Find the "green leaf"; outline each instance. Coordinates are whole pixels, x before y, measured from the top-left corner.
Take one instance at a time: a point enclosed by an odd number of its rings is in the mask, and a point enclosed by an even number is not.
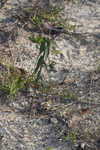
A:
[[[45,48],[46,44],[46,41],[44,39],[41,43],[40,47],[40,51],[39,55],[43,52],[45,52],[46,46]]]
[[[27,81],[21,81],[19,87],[19,89],[23,89],[26,82]]]
[[[43,41],[44,40],[42,36],[40,36],[39,38],[38,36],[39,42],[40,45]]]
[[[46,48],[45,53],[45,57],[48,58],[50,50],[49,48]]]
[[[35,43],[39,43],[40,42],[38,37],[29,37],[30,40]]]
[[[39,24],[40,20],[38,16],[33,16],[35,17],[32,17],[33,22],[35,25]]]
[[[38,70],[44,62],[44,54],[42,57],[41,55],[38,61],[37,65],[34,72],[35,74],[39,71]]]
[[[55,55],[60,54],[60,50],[53,50],[52,53],[52,55]]]
[[[71,31],[75,30],[75,25],[71,25],[70,28],[70,30],[73,30]]]
[[[10,92],[9,88],[1,84],[3,83],[0,83],[0,84],[0,92],[2,92],[4,94],[9,94]]]
[[[45,53],[46,57],[48,58],[50,52],[50,48],[51,42],[48,38],[46,42],[47,42],[47,47]]]
[[[69,24],[66,24],[65,29],[68,33],[69,28]]]

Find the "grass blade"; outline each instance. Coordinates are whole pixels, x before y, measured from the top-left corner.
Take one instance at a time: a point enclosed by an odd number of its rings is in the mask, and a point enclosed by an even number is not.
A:
[[[34,72],[36,74],[41,66],[44,62],[44,54],[42,57],[41,55],[38,61],[37,65]]]

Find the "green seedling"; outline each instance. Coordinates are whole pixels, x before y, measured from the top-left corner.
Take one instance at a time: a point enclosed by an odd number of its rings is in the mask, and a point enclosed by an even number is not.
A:
[[[74,31],[76,26],[74,25],[70,25],[69,29],[72,31]]]
[[[67,136],[70,140],[72,142],[75,144],[76,142],[76,131],[75,130],[72,132],[68,131]]]
[[[60,14],[60,13],[62,10],[62,8],[56,7],[51,9],[51,13],[54,15],[56,15]]]
[[[46,62],[47,58],[48,59],[50,52],[51,43],[52,41],[48,38],[43,37],[39,36],[41,37],[31,37],[30,39],[31,41],[39,44],[39,52],[38,59],[34,72],[35,77],[36,75],[35,82],[36,80],[36,84],[40,78],[41,80],[41,76],[42,68],[45,67],[47,71],[48,66]]]
[[[43,37],[41,35],[40,37],[32,35],[34,36],[28,38],[34,43],[41,44],[43,41]]]
[[[56,49],[52,50],[52,54],[51,52],[52,55],[56,55],[60,54],[60,50],[57,50]]]
[[[66,135],[67,136],[62,136],[62,139],[65,141],[69,139],[71,142],[75,144],[76,142],[76,131],[74,130],[73,132],[69,130]]]
[[[23,79],[25,80],[21,80],[19,76],[15,73],[14,72],[13,78],[12,76],[11,80],[8,81],[8,85],[9,93],[11,97],[15,96],[20,90],[24,88],[24,86],[27,81],[28,80]]]
[[[45,149],[47,150],[51,150],[51,147],[49,146]]]
[[[11,98],[13,98],[18,92],[24,88],[26,83],[27,83],[28,79],[24,77],[24,80],[20,74],[19,75],[17,71],[14,67],[13,73],[9,71],[11,71],[12,70],[8,69],[8,78],[7,76],[6,78],[7,74],[3,74],[3,78],[1,82],[0,83],[0,91],[4,93],[5,94],[10,95]]]
[[[41,18],[38,16],[33,16],[32,19],[34,25],[37,25],[41,22]]]
[[[0,85],[0,93],[3,93],[3,95],[6,94],[4,95],[9,95],[10,92],[8,86],[7,88],[1,80]]]

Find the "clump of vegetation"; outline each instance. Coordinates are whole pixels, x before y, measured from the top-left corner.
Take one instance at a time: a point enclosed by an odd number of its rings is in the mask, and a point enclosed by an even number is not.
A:
[[[60,54],[60,50],[53,49],[52,50],[51,45],[56,43],[54,41],[54,36],[52,40],[52,34],[56,34],[61,31],[64,30],[62,31],[68,32],[70,30],[74,30],[75,26],[73,25],[69,25],[66,20],[67,19],[63,19],[60,14],[61,10],[60,8],[52,8],[50,13],[48,14],[47,14],[44,12],[35,13],[32,17],[31,15],[31,24],[32,22],[33,26],[37,26],[36,27],[38,26],[38,31],[40,28],[40,34],[38,36],[34,36],[33,34],[33,36],[29,38],[33,43],[37,43],[39,46],[39,54],[37,63],[34,73],[36,76],[36,82],[42,77],[40,77],[42,70],[42,68],[45,67],[46,69],[46,71],[49,65],[48,62],[50,61],[45,61],[48,59],[50,52],[52,55],[57,54],[55,55]],[[44,35],[43,37],[43,33],[45,34],[45,31],[43,30],[49,30],[48,32],[48,36],[47,37]],[[47,24],[43,26],[43,24],[41,27],[41,23],[42,24],[44,23],[42,22],[47,23]],[[48,24],[49,22],[49,26]],[[45,26],[45,29],[44,28]]]
[[[55,7],[56,8],[51,8],[51,12],[47,13],[42,9],[42,11],[40,8],[40,10],[36,8],[37,9],[32,12],[26,12],[24,13],[28,14],[27,18],[28,19],[23,22],[25,24],[30,22],[33,27],[34,30],[34,28],[36,29],[37,27],[36,33],[40,29],[39,33],[36,37],[36,34],[29,38],[33,43],[37,43],[39,46],[39,51],[37,63],[32,75],[30,76],[26,76],[28,75],[24,74],[24,78],[22,74],[18,74],[17,70],[16,72],[16,67],[13,72],[14,73],[11,73],[11,69],[8,69],[8,74],[1,74],[2,80],[0,83],[0,91],[4,92],[4,93],[9,95],[12,97],[17,94],[20,90],[24,88],[27,83],[31,85],[33,84],[36,86],[42,77],[41,74],[43,68],[46,68],[44,69],[48,70],[49,62],[49,58],[50,52],[53,56],[54,55],[60,54],[60,50],[52,49],[52,44],[55,44],[54,40],[54,36],[52,40],[52,34],[57,34],[58,31],[62,31],[63,28],[67,33],[69,30],[73,30],[75,27],[74,25],[70,26],[67,21],[67,20],[62,18],[61,13],[62,9]],[[48,23],[52,28],[50,28],[50,32],[46,33],[49,35],[45,37],[45,33],[43,27],[44,26],[40,26],[44,23]],[[19,15],[20,20],[20,22],[22,18]],[[9,77],[9,73],[10,71],[10,75]]]
[[[76,144],[77,134],[76,135],[76,130],[74,128],[74,131],[68,130],[66,134],[67,135],[62,136],[62,138],[64,141],[69,140],[73,143]]]
[[[44,12],[46,11],[40,10],[41,11],[36,10],[34,14],[30,14],[29,20],[33,27],[33,28],[38,27],[36,31],[38,32],[39,29],[41,33],[43,33],[48,29],[46,28],[50,29],[49,32],[47,32],[48,35],[53,34],[57,34],[58,31],[60,33],[62,30],[66,32],[71,31],[75,29],[75,25],[69,25],[69,24],[66,18],[64,19],[61,14],[62,9],[58,7],[55,7],[54,9],[53,7],[49,13]],[[49,26],[44,26],[45,24],[46,22],[48,25]]]
[[[34,71],[35,79],[36,84],[41,77],[42,68],[45,67],[47,70],[47,66],[46,61],[49,56],[50,51],[51,41],[49,38],[45,38],[44,36],[44,38],[40,36],[41,37],[34,37],[29,39],[34,42],[39,44],[40,46],[39,51],[40,49],[38,59],[35,70]]]
[[[7,66],[5,71],[7,71],[2,73],[1,72],[0,79],[1,77],[0,87],[0,91],[4,94],[10,95],[11,98],[13,98],[20,90],[24,88],[26,83],[28,82],[28,78],[26,76],[25,72],[24,72],[21,70],[17,68],[13,67],[8,67],[7,69]]]

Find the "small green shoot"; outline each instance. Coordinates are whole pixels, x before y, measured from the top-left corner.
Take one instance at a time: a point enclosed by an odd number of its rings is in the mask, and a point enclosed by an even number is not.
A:
[[[60,54],[60,50],[59,50],[54,49],[54,51],[53,49],[51,53],[52,55],[56,55]]]
[[[75,144],[76,144],[76,131],[74,130],[73,132],[69,130],[68,131],[66,135],[67,136],[62,136],[62,139],[65,141],[69,139],[69,140]]]
[[[11,98],[13,98],[19,91],[25,87],[25,83],[26,84],[28,79],[26,78],[22,79],[21,75],[19,74],[18,73],[16,69],[14,67],[13,74],[9,68],[8,67],[8,75],[7,79],[6,76],[7,74],[3,74],[3,78],[1,82],[0,83],[0,91],[4,93],[5,94],[10,95]]]
[[[51,150],[51,147],[49,146],[45,149],[47,150]]]
[[[38,16],[33,16],[32,19],[34,25],[38,25],[41,21],[40,17]]]
[[[69,131],[68,130],[67,136],[71,142],[73,142],[75,145],[76,141],[76,131],[74,130],[73,132]]]

